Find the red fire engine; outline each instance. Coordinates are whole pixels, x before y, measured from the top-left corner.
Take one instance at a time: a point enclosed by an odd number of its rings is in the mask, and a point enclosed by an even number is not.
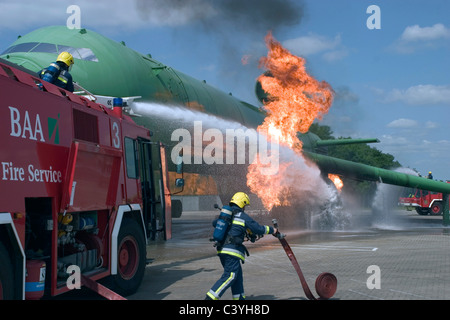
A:
[[[409,209],[415,208],[416,212],[421,215],[429,215],[427,214],[436,215],[441,215],[443,212],[442,196],[443,197],[442,193],[430,192],[425,190],[415,189],[406,197],[399,197],[399,206],[405,207]]]
[[[148,238],[154,239],[158,234],[167,239],[171,238],[171,214],[172,206],[168,182],[167,163],[163,145],[151,141],[149,129],[136,125],[119,107],[111,109],[42,81],[35,76],[2,60],[0,64],[0,247],[0,299],[40,299],[44,294],[54,296],[71,290],[67,284],[74,266],[81,272],[82,284],[87,286],[104,277],[114,291],[125,296],[136,291],[142,280],[146,263],[146,245]]]

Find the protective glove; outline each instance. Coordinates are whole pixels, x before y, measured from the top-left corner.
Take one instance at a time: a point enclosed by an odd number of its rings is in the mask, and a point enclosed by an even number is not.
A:
[[[278,229],[275,229],[274,233],[272,235],[277,238],[280,239],[286,238],[285,237],[286,235],[282,233],[279,232]]]

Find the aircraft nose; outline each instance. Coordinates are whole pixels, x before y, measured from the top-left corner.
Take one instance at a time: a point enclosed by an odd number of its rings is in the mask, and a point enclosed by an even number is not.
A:
[[[3,56],[2,57],[2,58],[8,61],[17,65],[25,68],[32,71],[37,72],[43,68],[46,67],[41,65],[42,64],[30,57],[12,56],[7,54]]]

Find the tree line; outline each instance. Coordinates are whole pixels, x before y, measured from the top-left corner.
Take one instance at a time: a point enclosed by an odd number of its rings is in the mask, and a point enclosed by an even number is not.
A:
[[[371,166],[390,170],[401,167],[401,164],[397,161],[393,155],[381,152],[381,151],[365,143],[361,144],[354,144],[334,146],[328,146],[328,155],[334,157]],[[377,187],[376,182],[370,181],[358,181],[342,177],[344,183],[344,187],[343,191],[358,195],[357,199],[361,201],[360,205],[366,206],[371,206]],[[314,123],[310,128],[309,132],[311,132],[319,136],[322,140],[339,139],[351,139],[351,137],[341,137],[337,138],[333,136],[333,132],[329,126]]]

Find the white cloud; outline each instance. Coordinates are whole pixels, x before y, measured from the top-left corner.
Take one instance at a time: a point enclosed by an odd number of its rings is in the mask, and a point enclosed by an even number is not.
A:
[[[391,47],[395,52],[403,54],[407,54],[412,53],[420,49],[427,48],[436,48],[446,43],[446,40],[450,40],[450,29],[441,23],[437,23],[430,27],[420,27],[419,25],[415,25],[406,27],[399,39],[394,43]]]
[[[427,172],[431,169],[435,173],[435,177],[440,179],[449,178],[445,164],[450,160],[450,142],[447,138],[447,135],[441,131],[435,129],[439,127],[437,123],[421,119],[417,120],[402,118],[391,122],[388,125],[390,133],[379,135],[380,143],[376,147],[386,153],[393,155],[402,165],[417,169],[422,172]]]
[[[404,31],[400,39],[407,42],[418,41],[423,41],[443,39],[450,38],[450,29],[445,27],[443,24],[439,23],[429,27],[423,27],[423,28],[418,25],[408,26]]]
[[[386,125],[386,127],[396,129],[414,129],[418,128],[431,129],[435,129],[439,127],[439,124],[435,122],[431,121],[427,121],[423,123],[420,122],[416,120],[404,118],[402,118],[392,121]]]
[[[450,85],[431,85],[419,85],[413,86],[405,90],[394,89],[388,93],[386,98],[386,102],[394,102],[398,101],[403,102],[409,105],[434,105],[439,104],[450,105]]]
[[[331,62],[343,59],[344,58],[348,55],[349,52],[348,51],[346,48],[342,48],[342,49],[330,51],[323,54],[323,57],[326,61]]]
[[[381,143],[376,147],[379,149],[394,156],[396,160],[400,162],[404,166],[418,169],[422,173],[427,172],[431,169],[433,172],[435,179],[449,179],[448,171],[443,163],[445,164],[450,158],[450,141],[444,139],[438,140],[434,140],[412,135],[407,136],[407,137],[396,134],[395,136],[389,135],[382,135],[380,139]]]
[[[339,34],[332,38],[327,37],[311,33],[310,32],[307,36],[303,36],[296,38],[283,41],[283,45],[294,54],[302,56],[308,56],[321,53],[323,58],[328,61],[332,61],[339,60],[343,58],[348,55],[348,51],[342,44],[341,35]]]
[[[399,150],[396,148],[409,148],[407,147],[411,145],[411,143],[410,139],[401,136],[383,135],[382,134],[380,141],[381,142],[379,146],[383,148],[389,148],[389,153],[393,154],[396,150]],[[400,150],[403,151],[405,150]]]
[[[401,129],[410,128],[415,128],[418,126],[418,122],[415,120],[402,118],[393,121],[388,124],[387,127],[392,128],[403,128]]]
[[[425,140],[419,141],[418,147],[419,151],[423,151],[427,155],[426,159],[429,160],[435,159],[439,161],[444,163],[448,163],[448,159],[450,159],[450,141],[445,139],[437,140],[429,140],[423,139]],[[444,177],[447,179],[450,178],[448,174]]]
[[[333,39],[311,33],[309,35],[287,40],[282,43],[288,49],[294,53],[304,55],[306,56],[333,49],[341,43],[341,37],[338,35]]]
[[[435,122],[429,121],[428,120],[425,124],[425,127],[428,129],[434,129],[439,127],[439,124]]]

